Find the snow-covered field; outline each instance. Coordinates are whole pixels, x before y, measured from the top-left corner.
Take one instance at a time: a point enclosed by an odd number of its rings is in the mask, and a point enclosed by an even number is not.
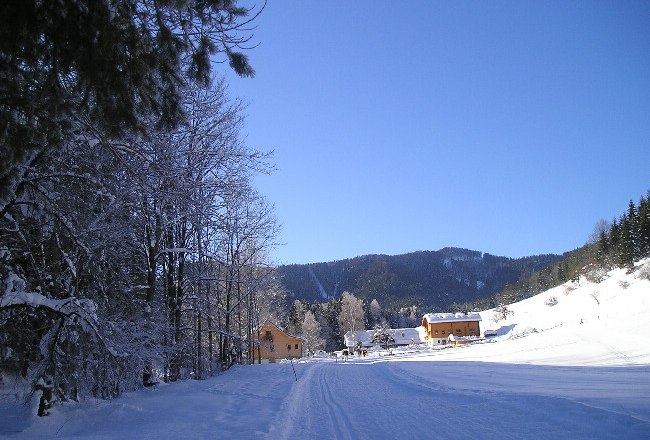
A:
[[[7,385],[0,396],[0,436],[11,438],[144,439],[209,438],[327,439],[438,438],[517,439],[569,438],[574,439],[650,439],[650,281],[639,273],[650,273],[650,260],[643,261],[632,274],[622,270],[613,271],[600,284],[581,280],[580,285],[569,283],[509,307],[513,314],[495,323],[493,310],[482,312],[482,329],[496,329],[499,335],[488,342],[461,347],[430,350],[405,350],[342,362],[327,358],[276,364],[240,366],[206,381],[188,381],[130,393],[112,401],[92,401],[55,407],[50,416],[42,418],[28,416],[29,409],[21,406]]]

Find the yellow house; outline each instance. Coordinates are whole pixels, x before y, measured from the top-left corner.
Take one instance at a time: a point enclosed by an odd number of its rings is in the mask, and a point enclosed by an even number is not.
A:
[[[455,338],[459,338],[472,336],[476,337],[480,337],[480,326],[481,316],[477,313],[430,313],[423,316],[422,321],[422,325],[426,334],[425,339],[428,345],[443,345],[449,342],[449,336],[454,335],[450,340],[455,342]]]
[[[270,321],[266,321],[258,330],[258,357],[262,360],[266,360],[272,363],[280,359],[293,359],[303,357],[303,340],[297,337],[291,336]]]

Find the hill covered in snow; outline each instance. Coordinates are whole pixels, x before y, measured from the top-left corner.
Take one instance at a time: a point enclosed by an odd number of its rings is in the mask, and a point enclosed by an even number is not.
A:
[[[590,281],[583,275],[578,282],[569,282],[507,307],[511,313],[502,320],[494,309],[482,312],[482,329],[497,329],[499,344],[489,347],[489,353],[482,353],[479,357],[511,362],[575,365],[629,365],[650,364],[650,343],[646,329],[650,318],[650,259],[645,259],[635,265],[634,270],[616,269],[598,276],[600,282]]]

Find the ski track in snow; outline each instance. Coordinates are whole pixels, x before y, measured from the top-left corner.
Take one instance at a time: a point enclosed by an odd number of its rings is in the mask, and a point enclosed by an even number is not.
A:
[[[336,383],[340,378],[330,378],[329,382],[326,378],[327,369],[321,367],[318,377],[317,385],[321,392],[322,400],[330,417],[331,425],[338,439],[352,439],[350,433],[353,432],[354,425],[350,420],[348,415],[342,405],[338,403],[339,397],[334,395],[330,383]]]
[[[541,438],[604,439],[610,438],[647,439],[650,435],[650,422],[616,411],[615,404],[592,404],[586,399],[575,399],[561,395],[561,391],[547,395],[535,389],[522,392],[500,390],[487,380],[486,389],[469,385],[459,388],[432,380],[432,376],[423,377],[418,371],[424,364],[428,370],[443,368],[443,378],[451,374],[449,370],[457,369],[459,375],[477,375],[476,383],[480,383],[480,377],[512,373],[508,364],[503,372],[500,365],[475,363],[431,362],[422,363],[381,361],[375,360],[343,363],[320,362],[307,365],[307,371],[287,396],[277,418],[272,424],[266,439],[365,439],[388,438],[412,439],[457,437],[491,439],[537,439]],[[591,375],[580,385],[598,388]],[[542,368],[538,371],[541,378],[549,375],[548,369]],[[536,367],[531,367],[529,373],[532,380]],[[646,370],[637,374],[638,378],[645,374]],[[567,375],[569,380],[574,376],[575,372]]]

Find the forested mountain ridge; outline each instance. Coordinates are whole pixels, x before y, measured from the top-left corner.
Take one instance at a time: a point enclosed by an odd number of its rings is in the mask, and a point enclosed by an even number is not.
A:
[[[452,304],[470,302],[491,296],[503,290],[507,284],[515,282],[524,276],[562,259],[559,255],[540,255],[514,259],[471,250],[447,247],[437,251],[421,251],[394,256],[382,255],[367,255],[344,260],[320,263],[286,265],[277,267],[278,273],[289,298],[310,302],[325,301],[340,296],[345,290],[367,301],[377,298],[383,306],[405,307],[415,304],[433,310],[447,310]]]

